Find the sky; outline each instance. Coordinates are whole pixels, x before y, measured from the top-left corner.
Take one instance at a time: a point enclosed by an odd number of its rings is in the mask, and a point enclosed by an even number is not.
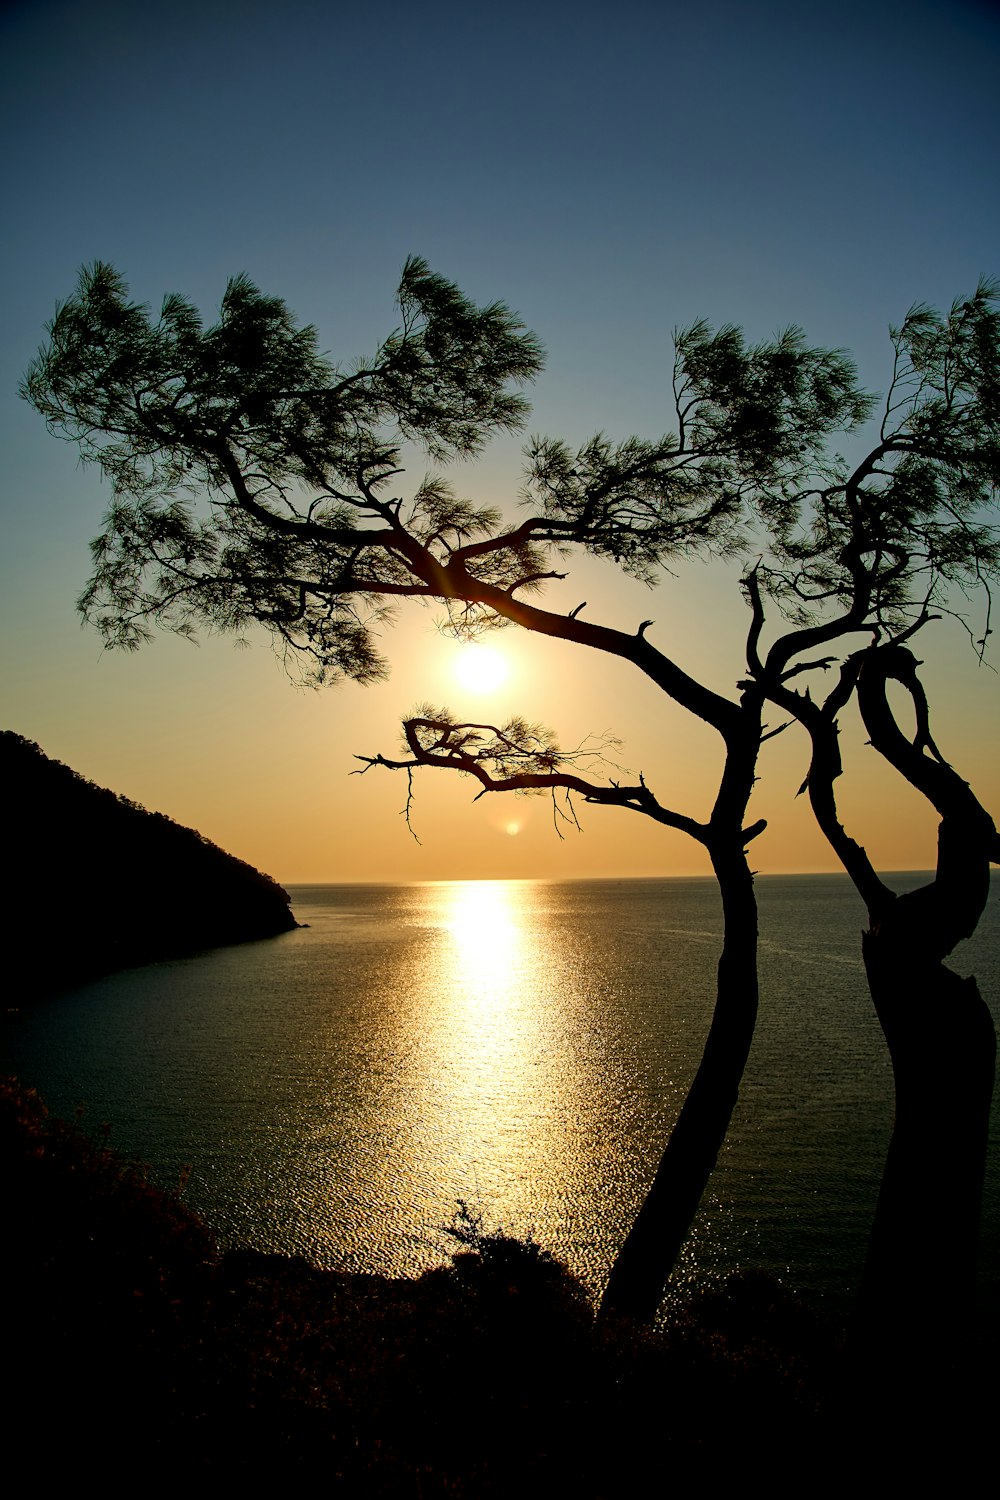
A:
[[[343,361],[368,352],[395,326],[394,292],[406,255],[419,254],[473,298],[512,306],[548,349],[528,428],[579,443],[596,431],[653,438],[669,427],[670,330],[700,318],[743,325],[752,339],[798,323],[815,344],[851,349],[868,388],[884,390],[890,366],[887,330],[917,300],[943,307],[1000,268],[997,175],[1000,7],[983,3],[636,3],[340,3],[64,3],[17,0],[0,7],[4,337],[0,351],[0,721],[90,778],[186,824],[284,882],[701,874],[709,867],[693,841],[619,809],[578,808],[584,832],[556,827],[546,799],[482,798],[466,779],[423,773],[407,832],[404,778],[377,769],[358,777],[356,755],[397,751],[400,719],[419,702],[446,703],[469,719],[524,715],[553,726],[565,746],[613,733],[621,771],[643,772],[663,803],[705,817],[722,767],[718,742],[624,664],[508,630],[492,640],[507,669],[502,685],[478,692],[455,676],[460,653],[429,610],[406,609],[383,644],[394,670],[386,684],[307,691],[291,686],[264,638],[159,639],[135,655],[108,653],[75,610],[109,491],[15,394],[18,380],[83,262],[111,260],[144,302],[180,290],[212,315],[228,277],[242,270],[319,329],[321,346]],[[732,695],[743,670],[746,615],[732,568],[692,559],[652,592],[587,559],[550,596],[554,608],[588,601],[588,617],[630,629],[652,615],[651,640],[713,686]],[[944,621],[920,638],[937,742],[995,814],[1000,813],[1000,677],[978,663],[960,627]],[[853,721],[845,724],[844,820],[883,869],[925,868],[933,862],[935,819],[925,804],[887,770]],[[766,745],[752,813],[770,821],[752,854],[764,873],[835,867],[797,791],[807,762],[803,737],[791,729]],[[524,440],[511,436],[451,475],[463,494],[514,509]]]

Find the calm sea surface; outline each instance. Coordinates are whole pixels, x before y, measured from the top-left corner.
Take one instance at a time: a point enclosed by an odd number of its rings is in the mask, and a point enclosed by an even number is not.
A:
[[[714,881],[695,879],[565,882],[462,882],[399,886],[292,887],[294,912],[309,928],[263,942],[120,974],[26,1011],[0,1032],[0,1067],[39,1088],[57,1113],[83,1105],[90,1129],[110,1121],[110,1142],[147,1160],[167,1185],[186,1177],[185,1199],[230,1242],[305,1256],[321,1265],[401,1274],[442,1262],[450,1245],[440,1231],[462,1198],[493,1227],[534,1235],[598,1290],[644,1192],[698,1061],[710,1018],[722,918]],[[733,1126],[685,1256],[688,1279],[746,1265],[764,1266],[812,1297],[838,1309],[857,1281],[891,1122],[891,1071],[866,990],[858,945],[864,912],[846,877],[760,877],[762,1006],[756,1041]],[[994,1008],[1000,993],[1000,903],[997,888],[979,933],[955,955],[956,968],[975,973]],[[984,1298],[996,1310],[1000,1237],[1000,1143],[994,1135],[986,1205]],[[55,933],[60,896],[50,892]]]

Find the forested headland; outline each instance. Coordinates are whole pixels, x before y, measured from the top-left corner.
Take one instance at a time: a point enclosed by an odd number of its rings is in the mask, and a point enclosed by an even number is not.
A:
[[[77,984],[111,971],[182,956],[207,948],[268,937],[295,928],[288,895],[275,880],[227,853],[196,832],[91,782],[14,732],[0,731],[0,783],[3,787],[4,855],[0,889],[5,931],[21,957],[22,980],[7,1004],[17,1004],[38,994]]]

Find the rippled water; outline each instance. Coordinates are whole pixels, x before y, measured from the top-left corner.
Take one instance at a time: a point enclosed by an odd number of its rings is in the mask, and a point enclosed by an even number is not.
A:
[[[185,1197],[228,1241],[304,1255],[323,1265],[406,1274],[441,1261],[449,1246],[440,1232],[460,1198],[513,1233],[533,1232],[598,1290],[644,1191],[699,1057],[710,1017],[721,920],[716,887],[710,879],[609,882],[465,882],[397,887],[293,887],[294,911],[307,928],[264,942],[118,975],[24,1013],[2,1035],[3,1066],[37,1087],[64,1114],[83,1100],[89,1125],[111,1121],[111,1142],[150,1161],[168,1184],[190,1169]],[[798,1288],[836,1303],[851,1289],[860,1267],[891,1120],[891,1072],[867,996],[858,947],[864,911],[844,877],[760,878],[762,1015],[737,1115],[686,1255],[689,1276],[745,1264],[764,1265]],[[956,960],[994,999],[1000,992],[1000,926],[995,899],[979,933]],[[994,1171],[987,1199],[988,1257],[996,1251],[1000,1213]]]

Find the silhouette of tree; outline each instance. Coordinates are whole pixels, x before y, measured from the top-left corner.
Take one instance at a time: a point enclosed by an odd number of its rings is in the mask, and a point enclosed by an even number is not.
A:
[[[114,494],[81,608],[110,644],[137,647],[156,625],[188,634],[203,625],[238,631],[255,622],[270,630],[287,662],[316,684],[344,675],[366,683],[385,673],[374,639],[402,597],[444,602],[454,632],[471,636],[506,623],[616,656],[720,735],[725,762],[709,819],[701,821],[659,799],[643,778],[630,787],[595,778],[592,754],[562,751],[551,733],[516,720],[504,726],[459,724],[446,710],[428,710],[405,722],[406,758],[363,757],[367,765],[446,768],[477,777],[484,791],[542,791],[630,809],[688,834],[706,848],[721,889],[724,923],[716,1007],[703,1057],[649,1193],[611,1274],[605,1310],[651,1317],[724,1140],[752,1039],[757,1007],[757,914],[746,848],[766,825],[746,820],[761,745],[772,733],[762,719],[768,701],[799,707],[792,681],[837,659],[813,654],[864,631],[887,643],[907,639],[949,582],[974,583],[997,564],[996,540],[978,516],[996,481],[995,318],[989,286],[967,304],[971,343],[941,393],[919,363],[942,325],[920,308],[910,315],[913,376],[900,367],[878,445],[855,465],[831,452],[831,441],[860,427],[875,409],[844,353],[810,348],[797,328],[750,346],[738,328],[697,323],[677,335],[673,385],[676,431],[656,440],[594,438],[575,451],[556,439],[534,438],[528,449],[521,521],[461,500],[437,474],[400,496],[401,441],[417,440],[436,461],[476,453],[491,432],[521,424],[526,403],[510,390],[540,369],[541,347],[499,303],[480,310],[418,260],[408,261],[399,290],[401,326],[349,373],[319,356],[312,328],[297,329],[285,306],[239,278],[228,286],[219,323],[205,330],[191,304],[169,296],[156,323],[104,265],[83,272],[78,292],[59,311],[23,389],[55,432],[73,439],[111,478]],[[745,581],[751,603],[746,676],[732,699],[705,686],[647,638],[648,620],[630,634],[535,602],[559,559],[577,548],[612,560],[628,574],[653,584],[669,561],[694,554],[764,555]],[[765,599],[789,622],[764,649]]]
[[[860,713],[873,746],[940,814],[936,873],[932,882],[898,896],[875,871],[864,848],[849,837],[838,819],[834,785],[840,770],[830,699],[814,711],[797,705],[814,743],[808,786],[819,823],[865,901],[870,921],[862,946],[869,987],[892,1060],[895,1084],[895,1120],[870,1243],[859,1311],[864,1336],[932,1361],[940,1348],[968,1329],[974,1302],[979,1225],[995,1068],[996,1040],[992,1018],[973,977],[963,979],[943,964],[957,943],[973,934],[988,900],[991,862],[1000,862],[1000,835],[969,786],[943,757],[931,736],[928,705],[912,653],[900,644],[874,645],[845,664],[845,680],[855,679]],[[886,690],[889,680],[905,687],[915,716],[912,737],[901,729]],[[947,1294],[928,1298],[926,1289],[944,1276]]]
[[[873,643],[842,660],[835,685],[822,702],[788,683],[768,682],[767,694],[808,729],[813,751],[806,788],[818,823],[867,906],[870,924],[862,948],[868,981],[893,1064],[897,1110],[862,1288],[861,1309],[867,1334],[931,1351],[966,1325],[973,1305],[978,1231],[996,1053],[994,1025],[974,980],[962,980],[942,963],[958,942],[974,932],[988,898],[990,862],[1000,862],[1000,842],[993,820],[935,746],[916,659],[903,643],[949,608],[948,584],[979,588],[986,604],[984,633],[974,643],[982,659],[990,632],[990,588],[998,563],[998,529],[989,518],[1000,471],[1000,329],[994,284],[982,283],[971,298],[956,300],[947,316],[918,305],[892,334],[896,360],[876,445],[856,470],[853,484],[825,486],[812,499],[812,529],[784,548],[783,567],[767,579],[774,593],[807,608],[832,593],[856,600],[881,599]],[[835,784],[842,773],[837,721],[854,692],[872,745],[941,815],[936,876],[929,885],[898,896],[876,873],[863,846],[848,835],[839,819]],[[886,683],[895,680],[909,696],[916,724],[912,737],[902,731],[887,694]],[[744,580],[755,620],[764,621],[760,568]],[[942,1276],[949,1288],[917,1322],[913,1313]],[[758,681],[767,681],[766,667],[751,652],[750,667]]]

